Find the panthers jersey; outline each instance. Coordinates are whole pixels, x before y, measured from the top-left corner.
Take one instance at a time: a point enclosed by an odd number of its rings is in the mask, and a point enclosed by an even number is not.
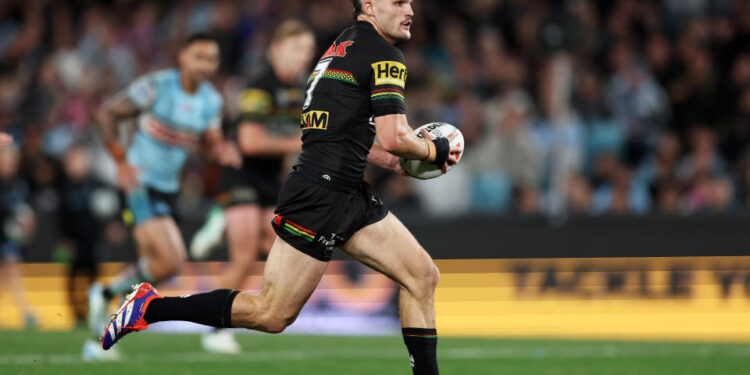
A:
[[[270,65],[266,65],[262,73],[250,81],[248,87],[242,92],[238,104],[240,115],[239,121],[229,124],[225,130],[225,136],[229,139],[237,139],[237,128],[244,122],[251,122],[259,124],[273,137],[299,137],[299,116],[304,97],[304,81],[301,77],[298,83],[290,84],[281,82]],[[266,181],[280,184],[284,155],[277,156],[244,156],[241,170],[228,167],[222,168],[222,173],[226,178],[240,184],[249,184]]]
[[[173,193],[178,191],[181,170],[191,148],[195,147],[200,140],[202,133],[210,129],[220,129],[221,119],[222,98],[209,82],[201,83],[196,93],[191,94],[184,91],[180,82],[179,72],[176,68],[148,74],[134,81],[126,90],[128,97],[142,111],[137,120],[137,128],[133,142],[128,149],[127,156],[128,162],[140,170],[139,179],[146,186],[165,193]]]
[[[303,131],[303,144],[299,164],[306,169],[312,169],[329,178],[351,182],[359,182],[363,179],[367,156],[375,138],[375,128],[371,118],[380,116],[405,113],[404,92],[407,74],[403,54],[379,35],[369,22],[360,21],[342,32],[319,60],[308,80],[300,127]]]

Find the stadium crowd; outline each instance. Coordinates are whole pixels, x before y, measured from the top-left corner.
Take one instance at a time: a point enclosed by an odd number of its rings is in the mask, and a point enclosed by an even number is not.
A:
[[[512,0],[417,1],[412,40],[401,46],[408,64],[407,109],[412,127],[437,120],[455,124],[464,132],[467,150],[460,166],[437,180],[423,182],[372,169],[367,176],[393,210],[426,210],[437,216],[473,213],[537,215],[596,214],[684,214],[741,211],[750,208],[750,7],[745,0],[568,0],[546,1]],[[297,18],[311,24],[321,53],[341,29],[352,21],[350,0],[152,1],[114,0],[110,1],[8,0],[0,2],[0,130],[12,133],[21,147],[21,178],[29,185],[35,209],[43,213],[60,209],[60,197],[66,190],[65,154],[73,145],[86,145],[92,161],[92,176],[106,185],[114,182],[114,169],[94,134],[93,115],[103,100],[141,74],[172,65],[179,43],[192,32],[205,31],[215,35],[221,43],[222,67],[214,82],[226,98],[225,121],[232,121],[238,110],[233,106],[247,78],[258,71],[272,28],[284,19]],[[213,197],[216,187],[216,167],[193,161],[186,167],[182,206],[194,206]],[[438,199],[437,191],[450,192],[451,199]]]

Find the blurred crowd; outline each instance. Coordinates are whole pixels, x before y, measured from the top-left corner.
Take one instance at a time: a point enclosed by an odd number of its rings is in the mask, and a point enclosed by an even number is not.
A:
[[[413,127],[436,120],[458,125],[466,139],[466,152],[459,167],[437,180],[418,181],[373,168],[366,176],[393,210],[417,210],[439,216],[476,213],[520,215],[677,214],[728,212],[750,209],[750,5],[747,0],[568,0],[546,1],[516,0],[416,0],[412,40],[400,46],[408,62],[407,109]],[[238,114],[234,104],[247,79],[261,67],[271,30],[284,19],[295,18],[305,21],[315,30],[319,52],[325,50],[340,30],[353,22],[350,0],[89,1],[79,0],[7,0],[0,2],[0,130],[12,133],[20,146],[20,177],[28,185],[34,208],[43,214],[62,210],[67,185],[79,178],[63,166],[71,147],[88,152],[85,176],[105,186],[114,184],[114,169],[93,130],[92,117],[102,101],[143,73],[173,65],[177,47],[192,32],[210,32],[220,40],[222,65],[214,82],[226,98],[225,121],[230,121]],[[216,167],[196,160],[186,166],[181,205],[194,208],[211,199],[216,189]],[[114,226],[105,232],[107,236],[123,236]]]

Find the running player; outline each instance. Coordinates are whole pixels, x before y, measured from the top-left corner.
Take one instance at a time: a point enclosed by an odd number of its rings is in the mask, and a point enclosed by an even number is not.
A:
[[[211,36],[197,33],[189,38],[178,54],[178,69],[169,69],[148,74],[136,80],[126,89],[108,100],[95,118],[102,138],[117,164],[118,185],[125,193],[135,223],[134,234],[138,249],[138,262],[109,285],[94,284],[89,292],[89,326],[97,336],[105,323],[107,306],[113,297],[128,291],[135,284],[143,282],[157,283],[177,273],[186,258],[185,246],[173,216],[179,186],[180,172],[190,150],[202,141],[210,155],[221,164],[239,167],[242,159],[232,143],[223,141],[221,130],[222,98],[208,80],[219,66],[219,45]],[[137,117],[137,127],[132,143],[126,152],[117,141],[116,129],[119,121]],[[88,359],[111,359],[111,356],[101,356],[100,347],[94,342],[88,340],[84,348],[84,357]]]
[[[270,248],[275,236],[271,224],[278,193],[281,187],[282,169],[287,155],[301,151],[299,123],[299,113],[304,99],[305,77],[314,56],[315,46],[314,35],[306,25],[298,21],[286,21],[278,26],[272,35],[268,53],[268,62],[259,76],[252,80],[242,95],[238,105],[241,116],[235,127],[228,129],[224,136],[235,139],[244,155],[242,169],[223,167],[220,182],[221,192],[217,199],[218,206],[213,208],[205,225],[191,241],[190,252],[194,259],[205,259],[213,243],[219,242],[225,221],[229,252],[229,263],[222,276],[219,287],[241,289],[252,262],[258,258],[259,249],[265,254]],[[208,352],[235,353],[241,349],[229,332],[216,330],[202,336],[202,345]]]
[[[108,349],[127,333],[146,329],[150,323],[168,320],[185,320],[216,327],[243,327],[273,333],[280,332],[292,323],[320,280],[331,257],[333,248],[338,247],[356,259],[388,276],[400,285],[400,316],[403,335],[415,374],[437,374],[434,292],[439,278],[439,271],[427,253],[399,220],[385,209],[381,201],[362,179],[367,162],[400,172],[397,155],[409,159],[431,161],[443,170],[456,163],[457,148],[450,148],[448,138],[416,137],[406,119],[403,93],[407,73],[402,54],[392,43],[409,39],[413,13],[410,0],[353,0],[358,22],[341,33],[319,61],[308,84],[301,122],[303,150],[295,170],[283,184],[273,222],[277,236],[265,267],[263,288],[259,295],[226,289],[182,297],[163,297],[150,285],[144,283],[137,287],[115,317],[106,328],[102,340],[103,348]],[[373,143],[376,133],[380,143]]]

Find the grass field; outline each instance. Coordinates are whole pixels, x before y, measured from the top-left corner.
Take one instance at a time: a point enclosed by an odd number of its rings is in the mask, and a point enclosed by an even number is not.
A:
[[[199,336],[194,334],[171,334],[141,333],[131,335],[119,345],[126,361],[110,363],[85,363],[80,358],[82,343],[86,336],[84,331],[62,332],[0,331],[0,374],[99,374],[106,375],[129,374],[375,374],[411,374],[401,337],[337,337],[241,334],[237,336],[245,351],[239,355],[215,355],[202,352],[199,345]],[[439,355],[442,374],[577,374],[750,374],[750,344],[730,344],[584,341],[440,338]]]

